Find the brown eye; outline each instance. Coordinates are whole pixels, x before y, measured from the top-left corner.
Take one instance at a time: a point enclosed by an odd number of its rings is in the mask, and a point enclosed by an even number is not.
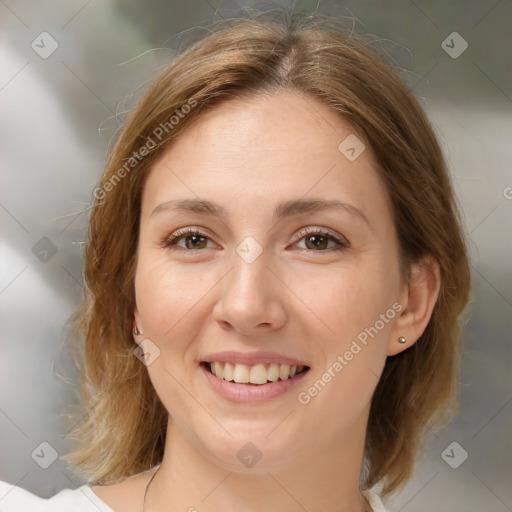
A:
[[[206,238],[200,235],[187,235],[189,236],[182,237],[185,241],[185,246],[189,249],[200,249],[205,248],[205,242]]]
[[[305,248],[317,252],[326,252],[326,250],[336,248],[340,249],[349,247],[348,241],[326,231],[318,229],[303,229],[298,235],[298,241],[305,240]]]
[[[321,235],[308,235],[305,239],[306,248],[307,247],[310,249],[327,249],[330,241],[328,237]]]
[[[189,228],[190,229],[178,231],[165,240],[163,245],[166,247],[176,246],[186,250],[203,249],[207,248],[206,245],[210,239],[203,233],[197,230]],[[181,240],[185,241],[184,242],[184,246],[178,245]]]

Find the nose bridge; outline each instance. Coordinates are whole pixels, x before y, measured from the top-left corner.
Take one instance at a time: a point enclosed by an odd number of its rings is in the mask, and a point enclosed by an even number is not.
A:
[[[248,303],[253,303],[253,308],[257,302],[263,300],[268,291],[268,287],[270,280],[270,273],[267,267],[268,261],[267,253],[263,253],[263,248],[259,249],[253,241],[244,241],[237,247],[232,260],[233,267],[229,281],[229,293],[240,300]]]
[[[269,251],[264,251],[263,243],[252,236],[246,236],[236,245],[231,258],[232,270],[229,280],[231,285],[239,288],[238,292],[243,294],[248,293],[254,295],[262,291],[261,286],[264,280],[265,275],[269,273],[267,268]]]
[[[224,324],[228,323],[239,331],[249,334],[251,329],[262,324],[267,326],[277,327],[282,324],[285,315],[272,274],[268,268],[268,253],[254,240],[246,239],[238,246],[232,255],[231,262],[232,266],[231,270],[224,280],[218,300],[214,310],[214,316],[216,320]]]

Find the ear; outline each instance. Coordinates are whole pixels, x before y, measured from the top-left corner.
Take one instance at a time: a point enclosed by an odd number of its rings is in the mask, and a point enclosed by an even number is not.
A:
[[[395,355],[410,347],[421,337],[429,322],[439,293],[440,285],[440,275],[439,264],[432,256],[426,255],[412,266],[410,281],[403,289],[399,301],[403,308],[402,312],[395,322],[392,330],[387,352],[388,356]],[[398,340],[399,336],[405,338],[406,342],[401,344]]]
[[[140,316],[137,308],[135,305],[134,310],[134,319],[132,323],[132,334],[134,341],[138,344],[140,343],[141,337],[143,333]],[[140,333],[140,334],[135,331],[136,327]]]
[[[134,323],[133,327],[135,327],[135,325],[139,326],[140,329],[140,316],[138,311],[137,306],[134,306]]]

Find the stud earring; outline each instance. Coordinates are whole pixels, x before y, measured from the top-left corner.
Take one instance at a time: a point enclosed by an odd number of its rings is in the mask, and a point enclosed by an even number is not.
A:
[[[407,342],[406,338],[404,337],[399,337],[398,340],[401,344],[402,342],[402,344]]]
[[[133,330],[133,335],[136,336],[141,335],[144,333],[140,330],[139,329],[137,325],[136,324]]]

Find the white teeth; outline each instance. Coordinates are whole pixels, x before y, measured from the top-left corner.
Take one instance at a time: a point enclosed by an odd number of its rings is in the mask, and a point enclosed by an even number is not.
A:
[[[234,367],[233,378],[234,381],[238,383],[248,383],[250,375],[249,374],[249,367],[246,365],[237,363]]]
[[[234,365],[230,363],[225,363],[223,373],[219,378],[222,378],[227,381],[233,381]],[[218,365],[222,367],[222,363],[217,363]]]
[[[263,364],[258,364],[251,367],[250,371],[249,382],[253,384],[265,384],[267,381],[267,370]]]
[[[273,363],[269,366],[267,377],[268,381],[277,381],[279,378],[279,368],[277,364]]]
[[[282,364],[280,367],[279,374],[279,376],[281,380],[287,380],[290,374],[290,366]]]
[[[261,385],[265,384],[269,381],[274,382],[280,379],[285,380],[292,378],[298,373],[304,370],[304,365],[297,366],[295,365],[291,366],[284,364],[280,364],[273,363],[267,366],[261,363],[251,366],[239,363],[234,364],[230,363],[216,362],[210,363],[211,373],[215,375],[219,378],[228,381],[233,381],[237,383],[248,383]]]
[[[218,362],[214,362],[213,365],[212,371],[214,372],[217,377],[222,378],[223,374],[223,372],[222,365]]]

